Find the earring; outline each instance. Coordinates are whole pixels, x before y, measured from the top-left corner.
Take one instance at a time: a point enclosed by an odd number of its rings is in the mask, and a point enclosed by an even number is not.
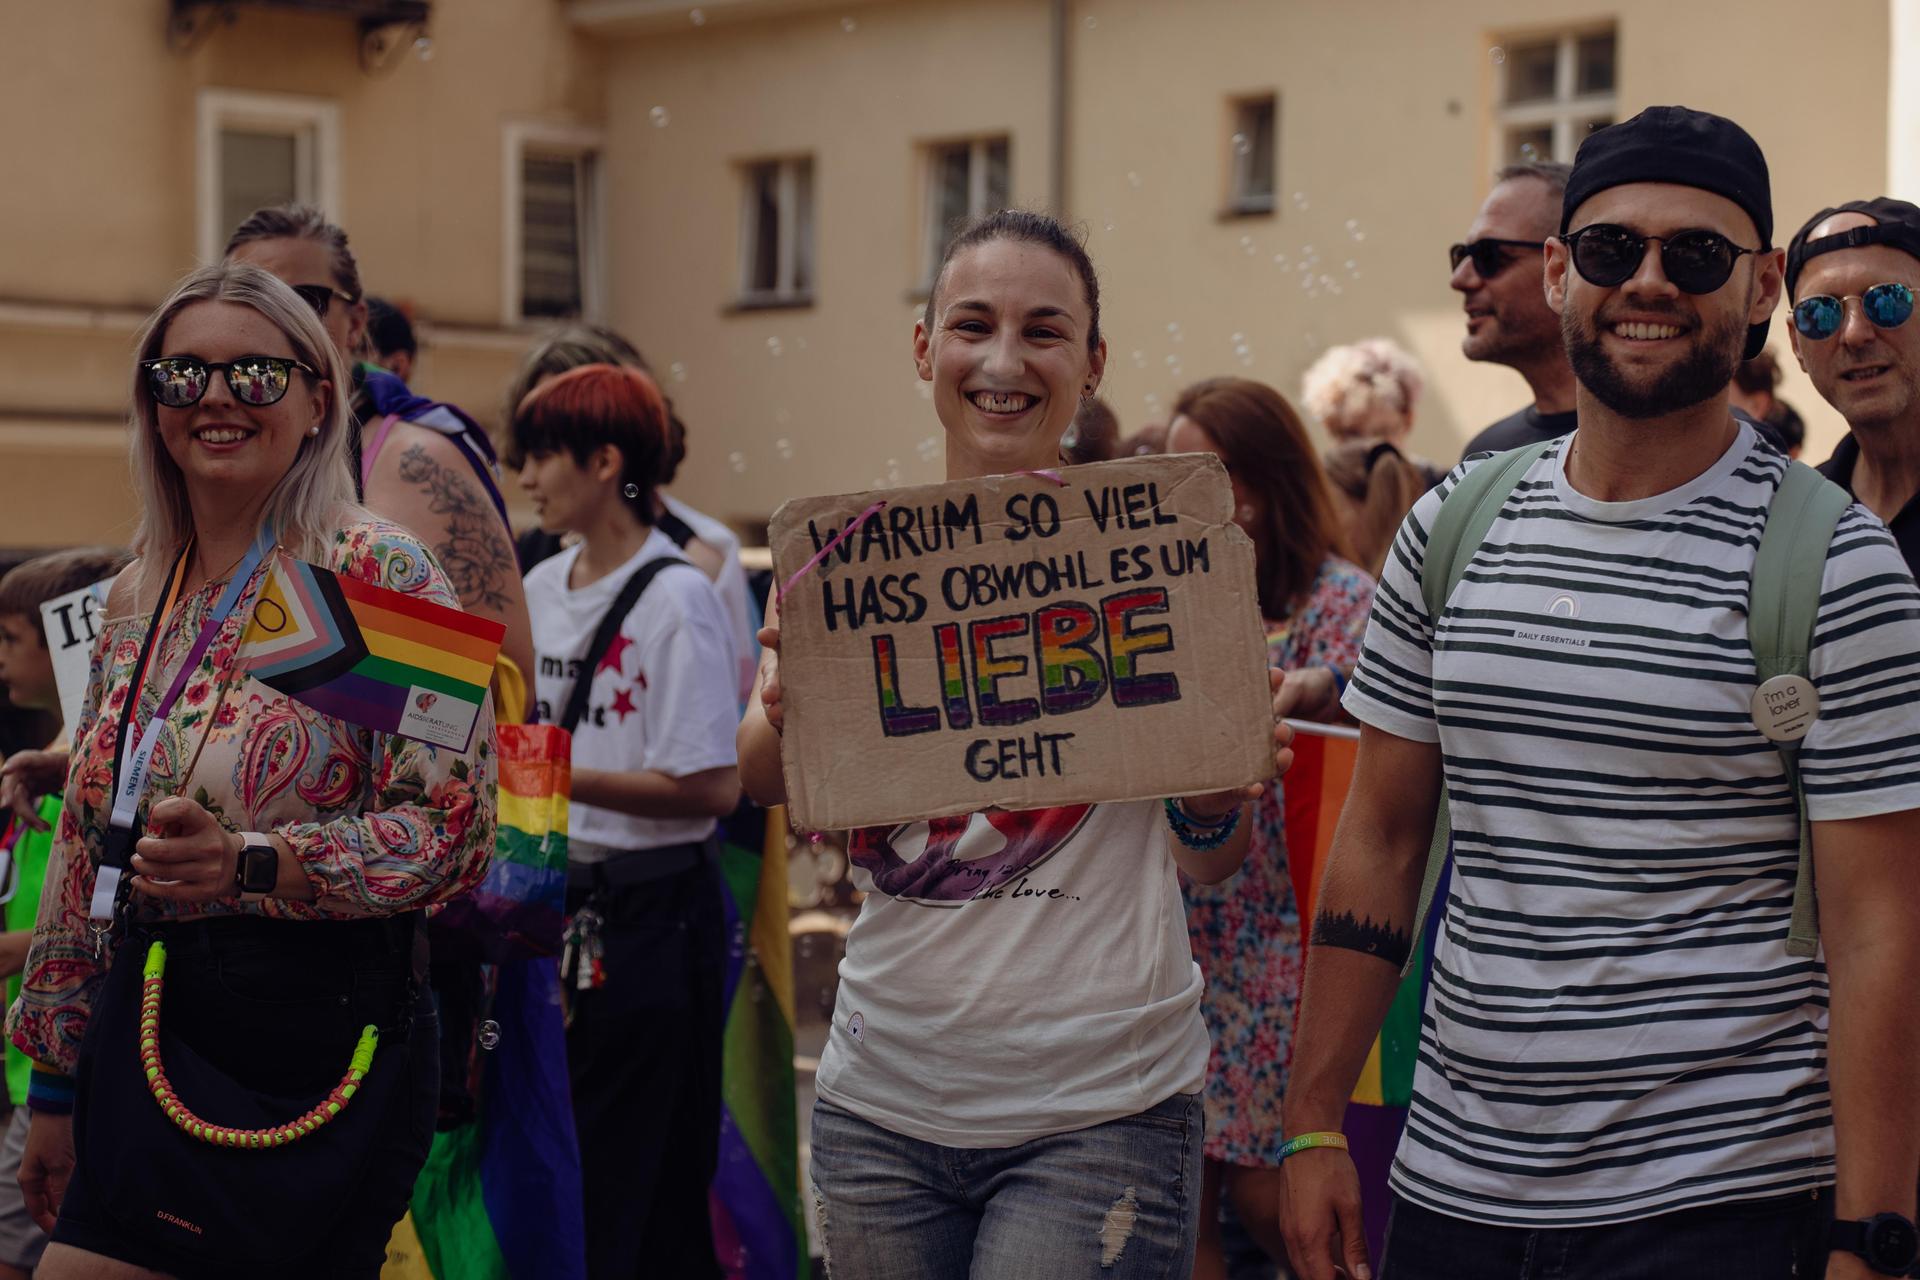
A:
[[[317,437],[320,433],[320,428],[317,424],[310,427],[307,434],[311,437]]]
[[[1252,520],[1255,514],[1254,508],[1249,504],[1242,504],[1237,507],[1236,516],[1237,520],[1244,522]]]
[[[631,482],[627,482],[624,486],[622,491],[625,498],[629,500],[637,500],[640,495],[640,490],[638,484]]]

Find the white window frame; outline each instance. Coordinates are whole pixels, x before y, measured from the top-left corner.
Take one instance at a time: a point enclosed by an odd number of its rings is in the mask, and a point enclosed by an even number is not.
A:
[[[814,155],[806,153],[755,158],[739,164],[740,207],[735,306],[746,308],[812,306],[818,277],[818,175],[815,171],[810,193],[815,202],[812,225],[815,234],[813,264],[815,281],[803,290],[794,285],[799,266],[799,166],[814,166]],[[776,240],[776,285],[771,291],[751,288],[757,209],[751,171],[767,165],[776,166],[778,221]]]
[[[314,97],[210,88],[198,92],[196,112],[197,192],[197,249],[202,262],[212,262],[219,257],[233,228],[221,225],[221,133],[230,128],[288,135],[296,141],[296,200],[316,205],[333,220],[343,222],[340,155],[340,108],[334,101]]]
[[[1239,96],[1230,99],[1231,129],[1229,140],[1229,170],[1226,208],[1229,215],[1269,215],[1278,208],[1280,124],[1278,92]],[[1249,191],[1254,162],[1252,147],[1244,154],[1233,152],[1230,136],[1244,133],[1252,127],[1250,117],[1254,109],[1264,106],[1271,111],[1270,141],[1273,149],[1272,172],[1273,189],[1264,194]]]
[[[579,235],[582,319],[597,321],[604,316],[606,256],[603,230],[606,226],[605,139],[602,130],[572,125],[538,122],[510,122],[502,128],[502,183],[501,324],[510,329],[551,323],[547,317],[526,318],[522,313],[522,286],[524,211],[523,163],[527,153],[568,156],[588,161],[583,170],[585,190],[579,204],[581,226]]]
[[[1553,153],[1536,159],[1571,163],[1588,123],[1599,117],[1618,118],[1620,41],[1618,23],[1600,23],[1571,28],[1555,33],[1521,33],[1497,42],[1500,47],[1541,43],[1551,39],[1556,45],[1555,85],[1553,98],[1507,106],[1508,62],[1503,60],[1495,69],[1492,152],[1501,166],[1517,159],[1506,154],[1506,138],[1513,128],[1550,126]],[[1615,41],[1614,87],[1605,94],[1576,95],[1579,40],[1609,32]]]
[[[952,138],[925,143],[921,149],[921,165],[923,173],[923,207],[922,266],[918,292],[923,294],[931,292],[934,276],[944,252],[948,228],[938,222],[940,171],[939,159],[946,153],[964,146],[969,149],[967,218],[977,218],[989,212],[987,178],[989,148],[996,143],[1004,143],[1007,153],[1008,175],[1008,199],[1012,198],[1012,137],[1008,132],[969,137]]]

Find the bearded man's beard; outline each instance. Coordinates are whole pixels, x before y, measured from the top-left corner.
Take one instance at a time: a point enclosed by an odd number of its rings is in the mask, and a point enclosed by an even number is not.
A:
[[[1562,328],[1568,358],[1578,381],[1610,410],[1628,419],[1651,419],[1698,405],[1728,387],[1744,348],[1747,326],[1737,312],[1715,327],[1694,333],[1691,349],[1678,361],[1649,381],[1632,382],[1609,357],[1601,345],[1601,335],[1593,317],[1579,315],[1570,310],[1562,314]]]

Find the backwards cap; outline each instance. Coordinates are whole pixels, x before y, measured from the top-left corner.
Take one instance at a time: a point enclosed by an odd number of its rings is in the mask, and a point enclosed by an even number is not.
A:
[[[1884,196],[1869,200],[1856,200],[1822,210],[1807,221],[1793,237],[1788,247],[1785,277],[1789,302],[1794,301],[1798,280],[1808,260],[1825,253],[1872,244],[1886,244],[1920,259],[1920,208],[1906,201]],[[1813,240],[1808,238],[1815,227],[1829,218],[1845,212],[1863,213],[1873,218],[1877,225],[1855,228]]]
[[[1580,146],[1563,199],[1560,235],[1565,235],[1578,208],[1594,195],[1613,187],[1636,183],[1667,183],[1698,188],[1727,198],[1748,214],[1758,231],[1761,251],[1770,249],[1773,225],[1768,167],[1758,144],[1742,127],[1724,117],[1679,106],[1649,107],[1631,119],[1590,133]],[[1750,326],[1744,356],[1750,360],[1764,347],[1769,321]]]

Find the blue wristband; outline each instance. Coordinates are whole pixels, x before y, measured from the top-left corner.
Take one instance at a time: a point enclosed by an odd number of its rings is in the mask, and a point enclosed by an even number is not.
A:
[[[73,1077],[47,1071],[35,1064],[30,1071],[26,1103],[29,1110],[40,1113],[55,1115],[71,1115],[74,1109],[75,1081]]]

